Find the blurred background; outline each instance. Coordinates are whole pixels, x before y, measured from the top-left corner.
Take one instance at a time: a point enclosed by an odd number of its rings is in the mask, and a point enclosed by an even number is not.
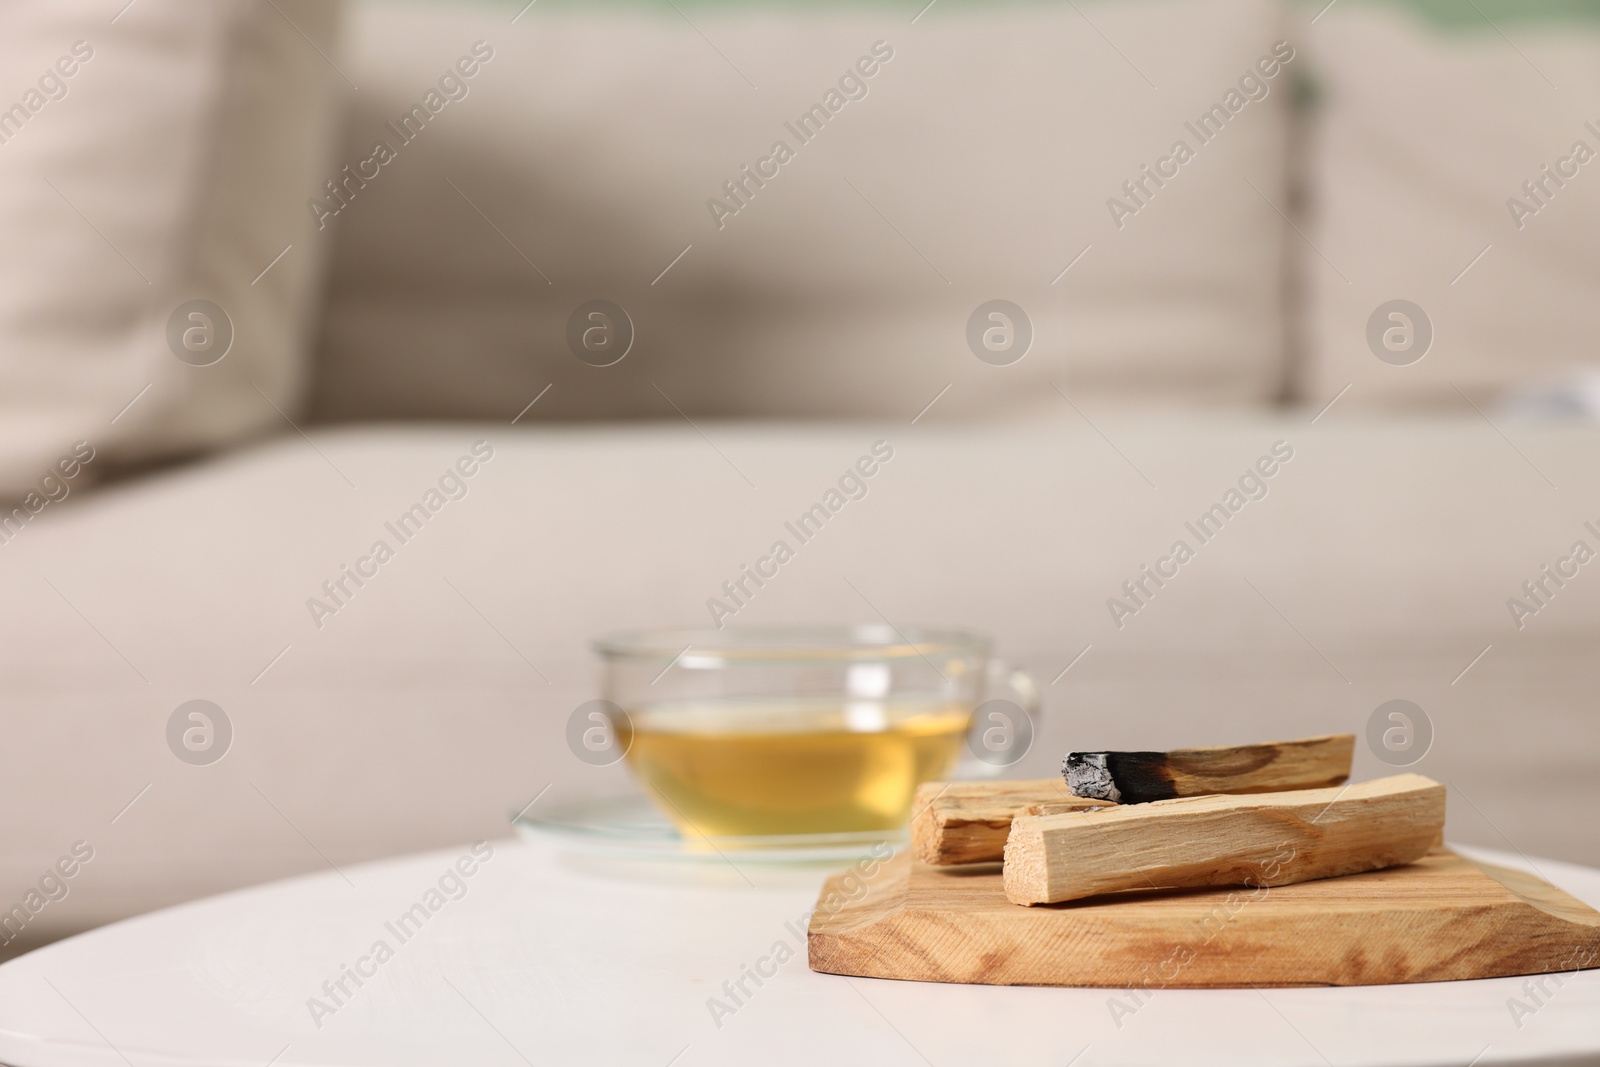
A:
[[[1362,779],[1404,764],[1451,785],[1449,836],[1464,842],[1598,864],[1600,620],[1600,387],[1595,350],[1600,274],[1600,4],[1591,0],[914,0],[462,0],[13,0],[0,16],[0,638],[0,910],[9,910],[81,842],[94,852],[61,895],[5,930],[0,957],[130,914],[277,877],[507,832],[507,816],[530,801],[622,788],[626,771],[575,760],[563,736],[572,709],[599,694],[591,638],[624,627],[712,624],[710,601],[880,440],[894,459],[737,613],[736,624],[888,622],[979,628],[1044,683],[1045,717],[1017,776],[1050,775],[1066,748],[1164,748],[1354,731]],[[177,708],[197,699],[223,711],[227,730],[202,761],[168,730]],[[1389,700],[1412,701],[1417,740],[1398,752],[1369,729]]]

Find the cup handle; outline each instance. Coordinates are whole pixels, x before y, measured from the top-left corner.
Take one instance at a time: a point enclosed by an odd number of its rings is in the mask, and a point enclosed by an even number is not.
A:
[[[1024,757],[1032,747],[1042,701],[1038,686],[1031,673],[1001,660],[992,660],[988,663],[982,702],[975,710],[966,738],[966,753],[957,767],[961,777],[998,777]]]

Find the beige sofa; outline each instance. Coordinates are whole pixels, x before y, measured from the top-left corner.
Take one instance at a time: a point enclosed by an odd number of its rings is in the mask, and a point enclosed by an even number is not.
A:
[[[148,908],[296,872],[506,832],[506,816],[549,785],[552,800],[626,788],[625,772],[578,762],[562,743],[566,714],[597,691],[590,637],[613,628],[710,622],[705,602],[878,440],[894,459],[734,620],[948,622],[983,629],[1046,684],[1044,727],[1018,774],[1048,774],[1067,746],[1152,747],[1366,728],[1385,700],[1412,699],[1432,720],[1434,743],[1416,769],[1452,784],[1449,834],[1457,840],[1594,863],[1600,725],[1593,714],[1600,599],[1586,565],[1519,620],[1507,605],[1582,540],[1600,548],[1600,444],[1590,424],[1514,422],[1497,405],[1511,390],[1582,365],[1594,309],[1568,300],[1531,324],[1526,351],[1500,352],[1539,278],[1593,281],[1593,248],[1562,250],[1600,217],[1579,178],[1520,232],[1506,219],[1498,173],[1514,148],[1488,146],[1483,174],[1448,171],[1419,124],[1410,144],[1392,130],[1444,104],[1402,77],[1420,55],[1466,99],[1529,73],[1496,35],[1432,27],[1411,13],[1349,3],[1325,13],[1211,0],[1185,5],[957,10],[601,9],[368,4],[350,12],[326,91],[348,108],[344,143],[306,169],[291,198],[331,204],[318,176],[372,158],[373,139],[485,40],[495,51],[419,135],[307,238],[328,255],[308,376],[275,435],[71,496],[0,545],[0,667],[7,774],[0,778],[0,905],[8,906],[80,839],[95,849],[65,898],[39,911],[8,951]],[[882,39],[896,51],[822,132],[720,228],[703,202]],[[1109,201],[1283,40],[1297,53],[1216,137],[1119,225]],[[1366,318],[1380,301],[1405,295],[1435,310],[1433,350],[1407,368],[1381,363],[1365,343]],[[588,367],[561,340],[572,308],[598,296],[628,308],[638,337],[621,364]],[[972,307],[998,295],[1030,310],[1034,349],[1009,367],[979,361],[964,340]],[[174,759],[164,733],[174,707],[214,700],[234,724],[229,754],[203,768]],[[352,594],[325,591],[436,488],[440,506]],[[1559,81],[1591,62],[1548,27],[1515,26],[1521,51]],[[1390,188],[1449,179],[1450,195],[1394,243]],[[1136,600],[1124,590],[1186,537],[1195,556]],[[1186,528],[1237,489],[1241,502],[1202,544]],[[1539,100],[1494,128],[1521,144]],[[174,454],[113,438],[109,459]],[[1356,55],[1377,40],[1394,55],[1379,72]],[[1381,76],[1396,79],[1385,102],[1358,99]],[[1358,775],[1387,770],[1363,744]],[[1272,477],[1245,480],[1277,448]],[[475,472],[442,483],[464,455]]]

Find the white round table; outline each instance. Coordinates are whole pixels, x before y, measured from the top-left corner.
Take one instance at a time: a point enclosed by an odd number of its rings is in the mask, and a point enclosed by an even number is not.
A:
[[[1538,980],[1510,979],[1379,987],[1155,992],[1131,1015],[1110,1010],[1111,990],[983,987],[857,979],[812,973],[805,963],[804,926],[824,872],[751,866],[623,864],[506,840],[470,847],[345,868],[215,897],[116,924],[47,947],[0,967],[0,1062],[11,1067],[93,1067],[204,1064],[208,1067],[583,1064],[695,1067],[711,1064],[965,1065],[975,1063],[1109,1065],[1381,1065],[1600,1064],[1600,971]],[[1536,859],[1539,872],[1591,905],[1600,904],[1600,871]],[[1491,862],[1528,869],[1520,857],[1470,850]]]

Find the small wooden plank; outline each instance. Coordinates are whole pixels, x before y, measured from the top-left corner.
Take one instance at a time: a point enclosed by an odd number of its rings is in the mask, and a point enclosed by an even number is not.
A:
[[[1355,735],[1341,734],[1264,744],[1207,747],[1158,752],[1068,752],[1061,768],[1071,794],[1129,804],[1218,793],[1243,794],[1336,786],[1349,780]]]
[[[1427,854],[1444,829],[1446,787],[1422,775],[1404,774],[1339,788],[1183,798],[1082,812],[1016,817],[1004,852],[1004,885],[1008,898],[1015,904],[1046,904],[1129,890],[1233,886],[1277,886],[1380,869],[1414,861]]]
[[[1082,810],[1106,805],[1105,801],[1087,800],[1070,795],[1062,778],[1031,780],[950,782],[928,782],[919,787],[913,800],[911,830],[913,850],[922,861],[936,866],[1001,860],[1013,817],[1022,810],[1050,804],[1050,810]]]
[[[1322,985],[1344,986],[1455,980],[1560,972],[1600,967],[1600,912],[1532,875],[1476,863],[1439,849],[1416,863],[1367,873],[1273,888],[1142,891],[1027,909],[1006,901],[999,864],[931,867],[902,854],[864,881],[841,874],[826,881],[809,927],[809,960],[813,971],[919,981],[1017,985],[1172,988]]]

